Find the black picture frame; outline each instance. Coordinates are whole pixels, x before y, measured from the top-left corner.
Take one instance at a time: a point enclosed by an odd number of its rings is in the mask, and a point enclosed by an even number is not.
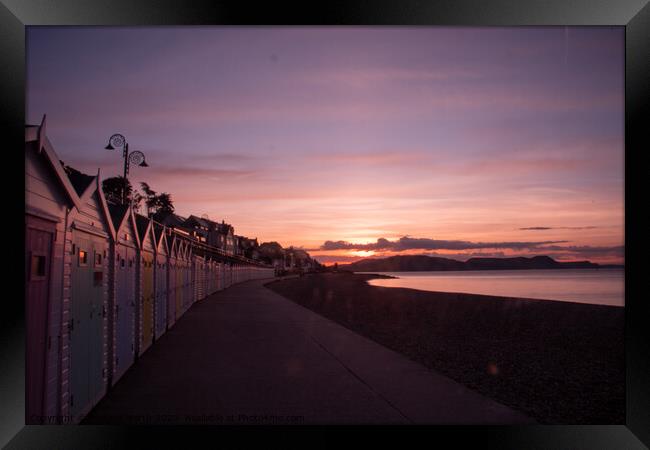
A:
[[[481,1],[455,0],[432,2],[412,0],[392,1],[303,2],[297,5],[262,3],[253,10],[246,2],[147,0],[137,2],[120,0],[1,0],[0,5],[0,38],[2,106],[2,123],[9,126],[3,140],[5,165],[5,181],[9,180],[5,202],[11,209],[5,211],[7,221],[23,214],[24,200],[13,184],[23,182],[18,169],[11,170],[12,162],[20,163],[17,151],[24,146],[25,102],[25,27],[32,25],[238,25],[274,24],[287,25],[455,25],[478,26],[565,25],[618,25],[626,27],[625,147],[626,325],[626,425],[569,426],[422,427],[398,428],[423,439],[449,440],[454,448],[466,445],[500,448],[590,449],[645,448],[650,444],[650,390],[647,383],[650,370],[650,340],[647,335],[648,301],[642,292],[644,261],[642,232],[650,230],[642,182],[648,178],[650,171],[643,163],[643,152],[650,149],[644,118],[649,114],[648,102],[650,54],[650,7],[647,0],[503,0]],[[65,448],[124,447],[146,437],[147,447],[153,447],[155,440],[167,443],[172,433],[182,434],[185,445],[194,440],[211,439],[226,432],[208,427],[139,428],[79,426],[24,426],[24,304],[20,299],[20,288],[8,288],[2,306],[0,390],[0,445],[10,448]],[[395,429],[372,428],[371,435],[382,440],[394,434]],[[20,240],[10,238],[10,259],[22,253]],[[276,427],[283,435],[301,434],[312,427],[292,428]],[[7,280],[20,280],[19,264],[13,264],[8,275]],[[241,445],[250,434],[237,432]],[[323,445],[328,441],[312,439],[312,443]],[[19,235],[24,235],[24,225],[17,226]]]

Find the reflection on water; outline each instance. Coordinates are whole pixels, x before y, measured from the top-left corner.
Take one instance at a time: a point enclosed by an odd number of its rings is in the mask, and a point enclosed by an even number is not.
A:
[[[624,269],[562,269],[560,270],[506,270],[484,271],[446,271],[424,272],[374,272],[399,277],[395,279],[374,279],[367,282],[375,286],[409,288],[429,291],[458,292],[513,297],[520,297],[605,305],[624,306]]]

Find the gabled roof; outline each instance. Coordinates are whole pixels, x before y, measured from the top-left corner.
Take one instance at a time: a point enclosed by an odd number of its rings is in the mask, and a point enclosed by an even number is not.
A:
[[[25,130],[25,138],[26,144],[32,142],[36,143],[36,153],[43,154],[48,161],[55,174],[55,176],[59,181],[72,205],[80,208],[81,201],[77,193],[60,162],[60,160],[53,147],[46,135],[46,115],[44,115],[41,124],[37,127],[27,126]],[[26,149],[33,147],[26,145]]]
[[[179,259],[185,259],[185,245],[184,239],[182,239],[177,236],[175,236],[174,242],[175,252],[175,256]]]
[[[116,231],[120,229],[127,213],[130,207],[126,205],[117,205],[109,203],[107,204],[110,216]]]
[[[133,212],[130,206],[122,205],[117,205],[106,202],[108,212],[111,217],[112,224],[113,224],[115,240],[117,240],[119,231],[130,220],[134,231],[136,227],[134,220]],[[140,239],[137,230],[134,234],[135,243],[138,248],[140,247]]]
[[[164,226],[154,221],[153,224],[153,229],[155,238],[157,243],[160,241],[161,237],[165,236],[164,235]]]
[[[104,214],[111,234],[114,240],[116,237],[116,228],[114,227],[108,211],[108,204],[103,192],[100,181],[100,171],[98,168],[98,173],[95,179],[96,184],[95,188]]]
[[[136,226],[138,234],[141,244],[141,248],[143,247],[147,234],[150,230],[150,228],[152,221],[148,218],[139,214],[135,214],[135,218]]]
[[[85,203],[91,201],[92,195],[96,195],[100,213],[108,229],[108,232],[111,238],[115,239],[116,233],[116,229],[114,225],[109,211],[107,202],[100,186],[100,175],[98,169],[98,174],[92,178],[93,182],[89,184],[86,189],[80,197],[77,197],[79,204],[76,209],[72,211],[71,219],[73,218],[83,210]]]
[[[185,223],[193,221],[200,225],[204,227],[208,228],[212,227],[210,221],[193,215],[190,215],[188,219],[185,222]]]
[[[156,249],[159,249],[162,242],[169,254],[169,245],[165,231],[165,227],[158,222],[152,221],[152,229],[154,236],[156,245]]]
[[[79,172],[72,172],[67,174],[70,181],[78,196],[82,197],[96,177],[89,175]]]
[[[170,214],[163,219],[163,224],[169,227],[181,227],[182,225],[186,220],[186,219],[181,216],[174,214]]]
[[[226,233],[233,232],[234,234],[234,227],[231,225],[224,222],[220,223],[216,223],[217,229],[220,233]]]
[[[170,255],[176,258],[178,258],[178,250],[179,240],[178,238],[174,233],[171,238],[170,249]]]

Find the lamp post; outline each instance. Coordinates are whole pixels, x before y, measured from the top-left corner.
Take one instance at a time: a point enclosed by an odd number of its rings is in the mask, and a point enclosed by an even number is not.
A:
[[[115,150],[116,147],[122,147],[123,151],[124,165],[124,183],[122,200],[123,204],[127,204],[127,178],[129,171],[130,164],[137,164],[141,167],[148,167],[148,164],[146,163],[145,156],[142,152],[138,151],[129,152],[128,145],[124,136],[120,134],[114,134],[109,138],[109,142],[105,149],[110,150]]]

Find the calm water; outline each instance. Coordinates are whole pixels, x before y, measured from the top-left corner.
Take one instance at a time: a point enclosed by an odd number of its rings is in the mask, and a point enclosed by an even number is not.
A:
[[[430,291],[454,292],[565,301],[584,303],[620,306],[624,306],[624,269],[564,269],[560,270],[518,270],[423,272],[373,272],[399,277],[395,279],[380,279],[368,280],[369,284],[376,286],[409,288]]]

